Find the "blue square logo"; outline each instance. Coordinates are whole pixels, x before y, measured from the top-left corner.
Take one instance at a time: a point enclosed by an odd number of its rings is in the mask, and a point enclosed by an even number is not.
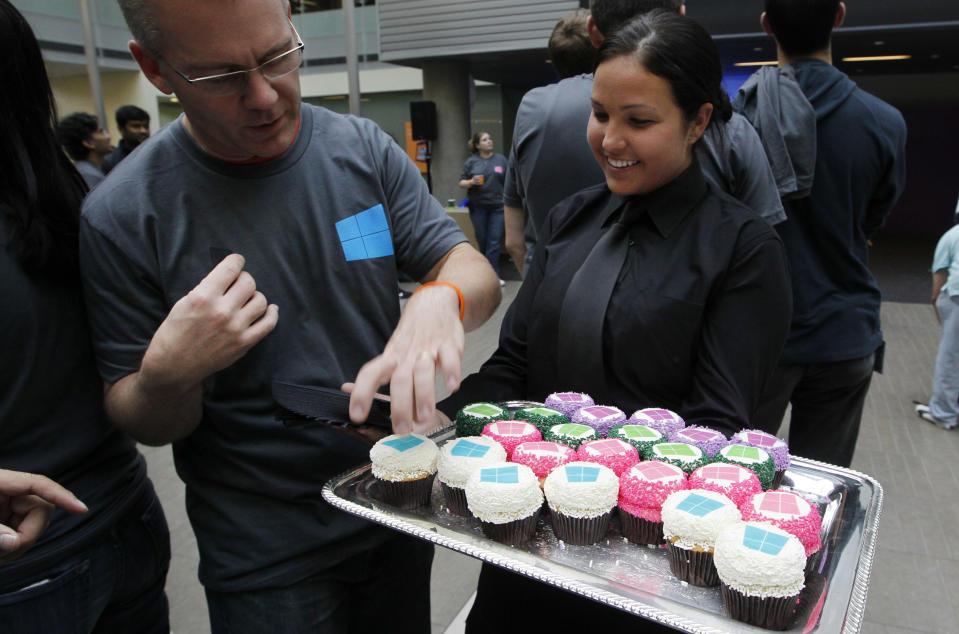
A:
[[[335,226],[344,251],[345,259],[349,261],[386,257],[394,254],[392,239],[382,203],[336,223]]]
[[[480,475],[480,482],[508,484],[514,484],[518,483],[518,468],[515,464],[509,466],[482,468]]]
[[[383,441],[383,443],[399,452],[405,452],[423,443],[424,440],[411,435],[408,436],[400,437]]]
[[[486,455],[489,450],[488,446],[475,443],[468,440],[459,440],[450,452],[452,456],[472,458],[481,458]]]
[[[720,502],[694,493],[689,495],[676,507],[677,510],[686,512],[697,517],[704,517],[724,505]]]
[[[576,465],[565,467],[565,472],[567,477],[567,481],[571,483],[590,483],[598,481],[599,467],[593,467]]]
[[[744,533],[743,546],[747,548],[765,553],[774,556],[779,554],[788,542],[788,537],[765,530],[755,526],[746,525]]]

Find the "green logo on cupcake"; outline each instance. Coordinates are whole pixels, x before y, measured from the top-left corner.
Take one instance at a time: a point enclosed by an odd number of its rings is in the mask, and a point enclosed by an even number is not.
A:
[[[503,411],[502,409],[490,404],[477,404],[466,407],[463,411],[468,414],[491,417],[501,415]]]
[[[696,449],[689,445],[682,443],[657,444],[652,450],[662,456],[675,457],[686,457],[695,458],[699,456]]]
[[[727,448],[725,455],[728,458],[738,458],[754,462],[759,462],[764,460],[758,448],[741,445],[733,445]]]
[[[629,425],[622,428],[621,432],[626,438],[636,440],[643,440],[656,439],[661,437],[662,435],[647,427],[640,425]]]
[[[554,427],[552,431],[556,434],[559,434],[575,438],[581,438],[590,435],[594,430],[589,426],[573,423],[569,423]]]

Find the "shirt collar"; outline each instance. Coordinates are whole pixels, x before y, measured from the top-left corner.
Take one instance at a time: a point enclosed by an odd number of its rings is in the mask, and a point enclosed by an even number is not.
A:
[[[690,166],[671,182],[651,193],[641,196],[625,197],[611,193],[609,201],[603,213],[604,225],[618,219],[620,210],[625,204],[639,205],[650,218],[658,231],[663,237],[667,237],[690,211],[695,208],[706,194],[707,184],[695,156]],[[637,218],[643,215],[638,213]]]

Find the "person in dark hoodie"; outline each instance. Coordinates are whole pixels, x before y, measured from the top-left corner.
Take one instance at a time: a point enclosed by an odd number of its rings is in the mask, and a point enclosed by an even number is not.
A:
[[[782,356],[753,420],[754,426],[776,434],[788,403],[792,404],[789,443],[794,454],[844,466],[851,464],[860,425],[863,405],[873,371],[881,371],[884,343],[880,325],[880,291],[868,267],[868,238],[879,229],[904,188],[906,126],[897,109],[858,88],[852,80],[832,66],[831,31],[843,23],[847,7],[837,0],[765,0],[761,25],[777,41],[778,68],[764,68],[746,81],[733,103],[758,129],[783,197],[788,220],[776,226],[789,254],[793,286],[793,320]]]

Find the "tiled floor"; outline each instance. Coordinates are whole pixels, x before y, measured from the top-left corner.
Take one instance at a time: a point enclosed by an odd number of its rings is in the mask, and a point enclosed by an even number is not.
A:
[[[883,303],[883,326],[887,342],[886,373],[876,375],[866,403],[863,426],[853,468],[878,478],[886,493],[880,528],[879,543],[866,610],[865,634],[921,633],[959,632],[959,604],[952,599],[959,575],[959,501],[959,431],[945,432],[915,417],[911,401],[928,399],[939,328],[928,304]],[[176,634],[201,634],[209,631],[203,591],[196,580],[197,547],[183,509],[183,488],[174,471],[169,448],[144,448],[152,477],[166,509],[173,542],[173,558],[167,588],[171,604],[172,627]],[[475,560],[439,547],[434,565],[433,584],[433,633],[462,631],[462,621],[455,618],[472,594],[479,567]],[[520,283],[508,281],[503,302],[495,318],[468,337],[464,371],[474,371],[495,347],[499,321]]]

